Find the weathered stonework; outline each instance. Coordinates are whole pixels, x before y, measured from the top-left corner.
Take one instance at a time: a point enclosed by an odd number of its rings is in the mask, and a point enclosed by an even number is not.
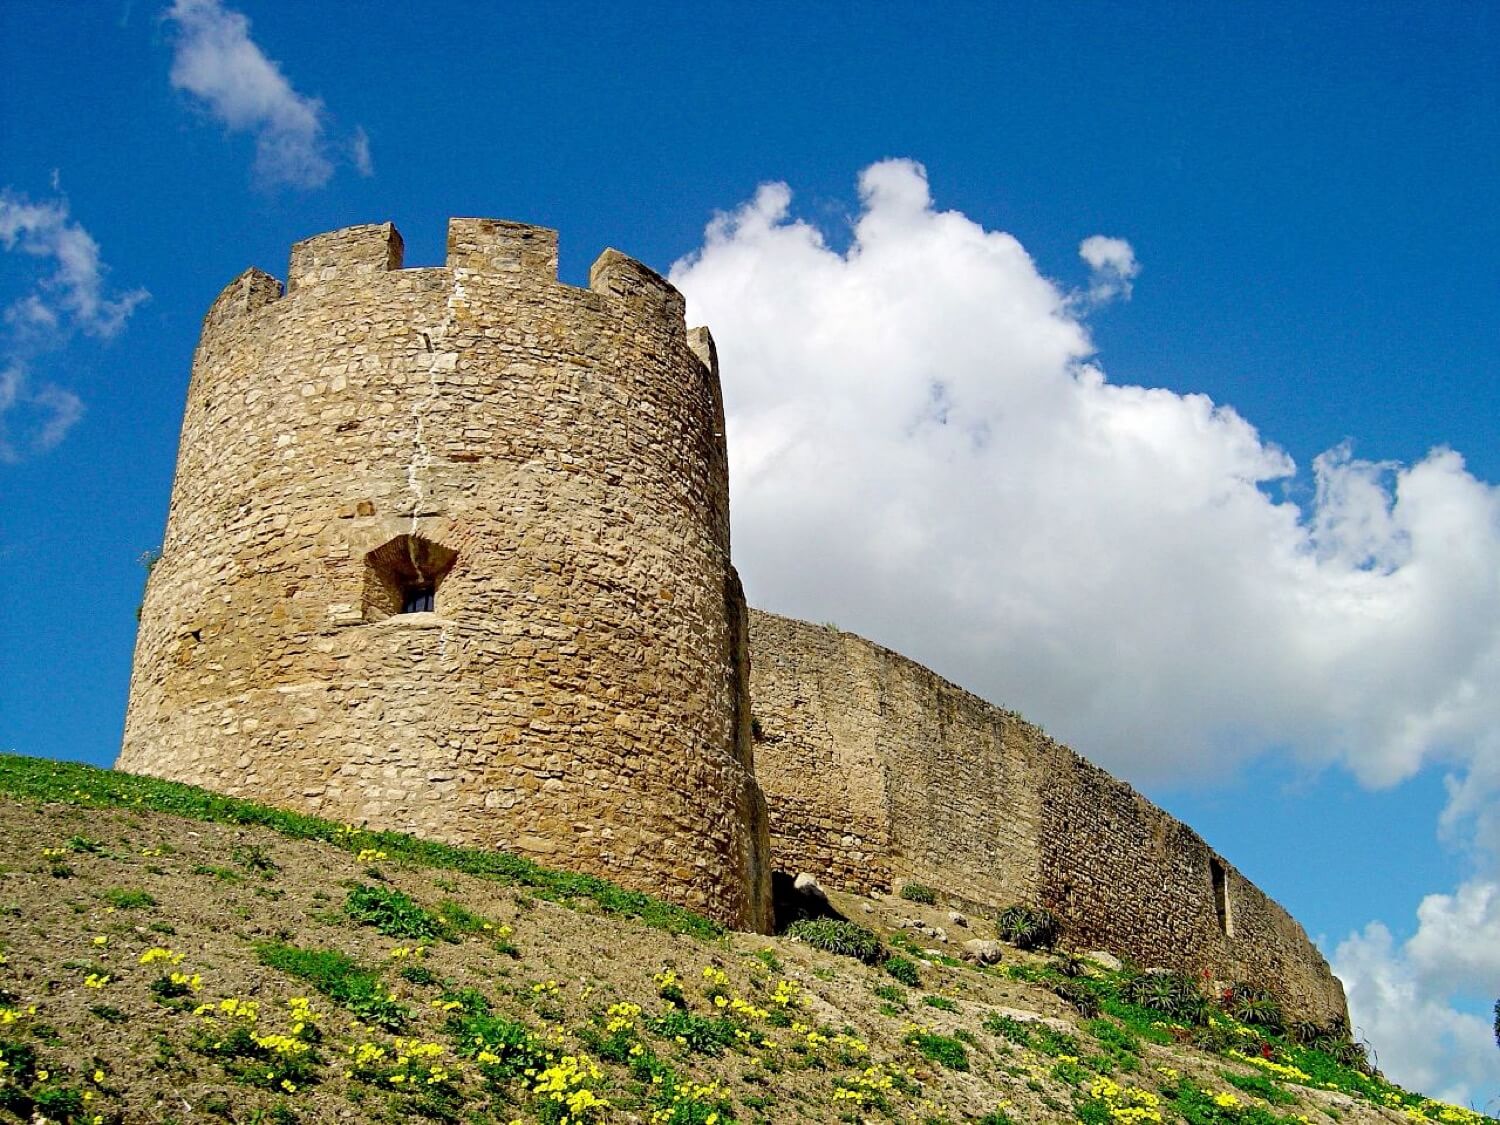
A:
[[[445,267],[402,270],[402,239],[390,224],[346,228],[295,245],[286,286],[253,269],[231,283],[209,309],[194,363],[165,540],[144,600],[120,767],[330,816],[462,843],[511,849],[657,893],[742,928],[770,925],[766,816],[750,754],[744,599],[730,561],[723,412],[712,344],[705,330],[686,331],[681,294],[649,269],[611,250],[594,263],[588,290],[557,282],[555,231],[492,220],[452,219]]]
[[[1271,988],[1291,1014],[1322,1022],[1347,1013],[1342,987],[1298,924],[1187,827],[1013,713],[996,708],[907,659],[849,633],[752,610],[750,619],[757,770],[770,807],[773,864],[779,871],[808,872],[851,891],[889,891],[905,880],[931,885],[974,910],[1020,903],[1045,906],[1061,917],[1069,945],[1125,954],[1144,966],[1163,966],[1223,981],[1242,980]]]
[[[1272,987],[1292,1015],[1322,1021],[1347,1014],[1341,987],[1297,923],[1180,823],[1024,721],[859,636],[747,610],[730,558],[723,410],[713,343],[705,329],[686,330],[680,293],[649,269],[609,249],[595,262],[587,290],[558,283],[554,231],[485,219],[452,219],[444,267],[403,270],[401,237],[390,224],[345,228],[295,245],[286,285],[255,269],[230,283],[208,311],[194,365],[165,540],[145,596],[119,766],[326,816],[524,854],[656,893],[742,928],[769,929],[771,866],[862,893],[927,882],[973,910],[1026,902],[1056,911],[1074,947],[1109,949],[1143,963]]]

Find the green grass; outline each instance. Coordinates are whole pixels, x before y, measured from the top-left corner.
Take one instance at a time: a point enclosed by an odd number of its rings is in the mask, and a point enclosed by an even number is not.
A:
[[[262,964],[306,981],[325,995],[346,1007],[360,1020],[393,1031],[403,1031],[410,1019],[410,1011],[393,998],[383,986],[377,973],[361,966],[350,957],[338,951],[306,949],[277,942],[262,942],[254,947]]]
[[[908,958],[900,955],[892,955],[885,960],[883,967],[888,974],[903,984],[914,988],[920,986],[921,982],[919,970],[915,962]]]
[[[123,910],[147,908],[157,906],[157,900],[150,894],[142,890],[136,890],[121,888],[109,888],[104,892],[102,897],[110,906]]]
[[[402,891],[360,883],[350,889],[344,910],[355,920],[373,927],[388,937],[432,940],[442,935],[444,928],[440,919],[420,906]]]
[[[388,859],[436,869],[450,870],[528,888],[535,896],[561,902],[588,900],[602,913],[634,917],[653,928],[705,938],[718,938],[725,931],[718,923],[643,893],[627,890],[599,877],[553,870],[511,853],[437,843],[394,832],[367,830],[232,797],[221,796],[193,786],[67,762],[0,753],[0,794],[27,801],[62,803],[85,807],[154,811],[204,821],[264,827],[292,838],[322,841],[354,854],[367,849],[385,852]]]
[[[968,1052],[963,1042],[956,1038],[935,1033],[918,1028],[908,1033],[905,1041],[926,1058],[948,1069],[956,1071],[969,1071]]]

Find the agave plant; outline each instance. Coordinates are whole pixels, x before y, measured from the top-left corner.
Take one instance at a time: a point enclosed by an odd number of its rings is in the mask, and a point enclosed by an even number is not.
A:
[[[787,936],[798,939],[826,952],[852,957],[870,964],[877,964],[885,960],[885,951],[879,937],[871,931],[853,922],[828,919],[804,919],[794,922],[785,932]]]
[[[1258,1026],[1266,1030],[1279,1033],[1284,1028],[1284,1018],[1280,1003],[1272,992],[1260,986],[1241,982],[1233,984],[1224,994],[1223,1005],[1226,1012],[1241,1022]]]
[[[995,921],[999,938],[1025,950],[1051,949],[1059,940],[1061,928],[1057,917],[1044,908],[1021,905],[1011,905],[1002,910]]]
[[[1125,984],[1121,994],[1126,1001],[1161,1013],[1174,1020],[1189,1024],[1202,1024],[1207,1022],[1209,1004],[1193,979],[1182,974],[1167,972],[1152,972],[1134,978]]]
[[[1100,1010],[1100,999],[1096,992],[1081,980],[1073,979],[1066,979],[1055,983],[1050,987],[1053,993],[1075,1008],[1085,1019],[1092,1019],[1098,1017]]]

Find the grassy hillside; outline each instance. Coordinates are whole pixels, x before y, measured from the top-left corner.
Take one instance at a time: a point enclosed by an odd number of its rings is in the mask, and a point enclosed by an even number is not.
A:
[[[1261,998],[1240,996],[1235,1018],[1184,982],[1006,946],[1000,964],[982,967],[957,959],[963,939],[995,937],[994,920],[955,923],[940,903],[833,895],[834,905],[870,933],[823,923],[796,939],[730,933],[691,913],[596,879],[551,871],[516,857],[365,831],[149,779],[49,761],[0,755],[0,1119],[88,1122],[632,1122],[697,1125],[761,1122],[1186,1122],[1197,1125],[1438,1121],[1470,1125],[1494,1120],[1418,1098],[1360,1070],[1358,1052],[1312,1029],[1273,1030],[1278,1014]]]

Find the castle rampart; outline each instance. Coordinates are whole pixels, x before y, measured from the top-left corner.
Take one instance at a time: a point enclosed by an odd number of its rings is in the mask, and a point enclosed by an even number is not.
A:
[[[773,867],[791,873],[809,871],[845,890],[889,891],[908,880],[940,888],[955,901],[984,912],[1015,903],[1044,906],[1058,914],[1073,948],[1109,950],[1146,966],[1168,967],[1222,981],[1245,981],[1271,988],[1291,1014],[1321,1022],[1347,1014],[1342,987],[1298,924],[1184,825],[1013,713],[996,708],[909,660],[847,632],[751,611],[752,688],[759,777],[770,807]]]
[[[528,854],[659,893],[739,927],[770,925],[765,805],[754,779],[747,699],[744,600],[730,561],[723,409],[708,333],[685,329],[681,294],[649,269],[612,250],[600,255],[585,290],[558,283],[556,232],[492,219],[452,219],[444,267],[402,269],[402,240],[392,224],[357,226],[307,239],[293,248],[285,286],[253,269],[231,283],[209,309],[194,364],[165,539],[143,607],[120,766],[338,818]]]

